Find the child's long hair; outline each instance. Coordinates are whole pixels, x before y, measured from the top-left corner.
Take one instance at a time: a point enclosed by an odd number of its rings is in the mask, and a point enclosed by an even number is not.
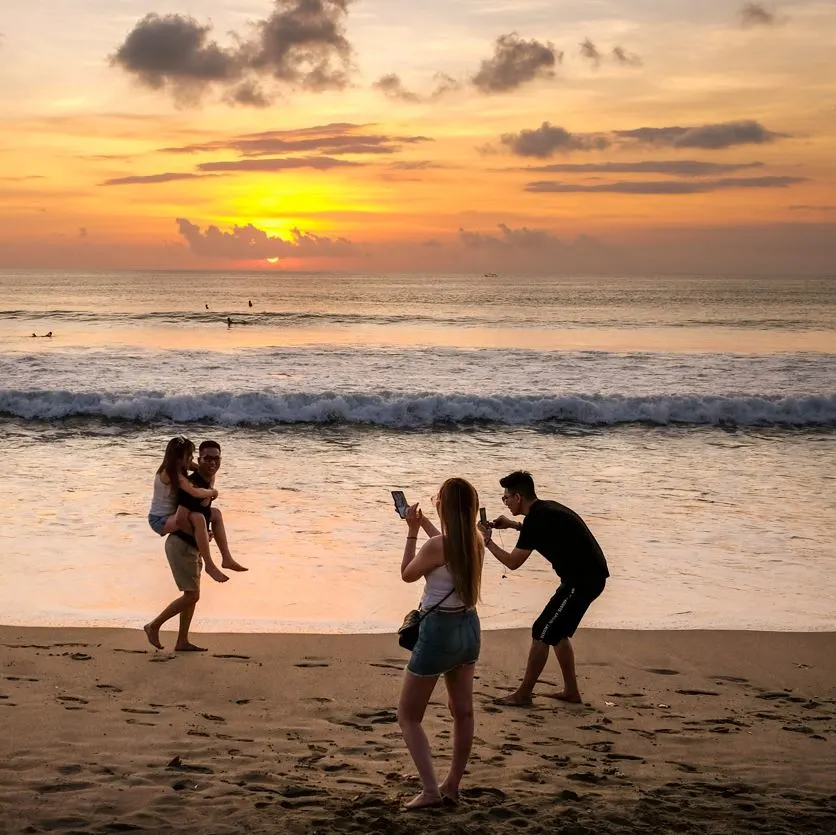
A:
[[[194,455],[195,447],[193,442],[183,436],[178,436],[171,439],[167,444],[163,460],[157,471],[158,475],[164,472],[168,475],[172,495],[176,498],[179,491],[179,480],[182,473],[182,462],[184,458],[190,458]]]
[[[479,504],[478,495],[473,486],[465,479],[454,477],[445,481],[438,494],[438,510],[443,532],[444,559],[451,573],[456,592],[466,606],[471,607],[479,601],[484,550],[484,543],[476,527],[476,522]]]

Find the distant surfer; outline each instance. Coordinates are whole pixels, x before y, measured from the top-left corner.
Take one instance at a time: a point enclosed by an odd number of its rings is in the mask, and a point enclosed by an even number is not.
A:
[[[252,308],[253,306],[253,304],[251,300],[248,300],[248,304],[249,308]]]
[[[233,323],[230,317],[227,317],[226,321],[227,323],[228,328],[232,328],[231,327]]]

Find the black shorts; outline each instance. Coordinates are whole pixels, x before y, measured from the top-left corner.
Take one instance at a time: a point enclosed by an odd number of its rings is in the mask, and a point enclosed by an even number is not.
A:
[[[559,587],[533,625],[531,634],[534,639],[553,646],[559,643],[562,639],[572,637],[588,608],[604,589],[604,583],[592,585],[580,585],[563,582]]]

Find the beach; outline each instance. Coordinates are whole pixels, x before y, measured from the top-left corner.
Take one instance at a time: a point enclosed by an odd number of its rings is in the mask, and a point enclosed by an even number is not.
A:
[[[836,831],[836,634],[824,632],[580,630],[574,639],[583,705],[565,705],[545,696],[558,688],[559,672],[552,657],[529,708],[498,708],[492,700],[517,684],[530,638],[527,629],[485,631],[475,687],[476,737],[460,806],[406,814],[399,807],[417,791],[415,773],[397,726],[396,705],[406,655],[392,635],[254,634],[200,634],[199,612],[192,638],[208,652],[181,654],[150,649],[141,630],[0,627],[2,738],[0,806],[2,832],[304,833],[349,832],[645,833],[826,832]],[[451,729],[443,686],[439,684],[424,718],[441,776],[449,761]],[[163,644],[173,648],[173,632],[163,632]]]

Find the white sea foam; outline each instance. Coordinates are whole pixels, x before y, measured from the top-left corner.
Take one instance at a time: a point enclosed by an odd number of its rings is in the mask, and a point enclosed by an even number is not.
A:
[[[836,427],[836,395],[789,397],[765,396],[617,396],[570,394],[555,396],[490,396],[421,394],[319,393],[209,393],[192,396],[174,396],[153,392],[138,392],[125,394],[61,391],[0,391],[0,414],[26,420],[52,421],[70,418],[86,418],[128,421],[141,424],[209,422],[227,426],[271,426],[287,424],[361,424],[392,428],[413,428],[480,423],[513,426],[526,426],[549,422],[603,426],[636,423],[659,425],[782,427]]]

